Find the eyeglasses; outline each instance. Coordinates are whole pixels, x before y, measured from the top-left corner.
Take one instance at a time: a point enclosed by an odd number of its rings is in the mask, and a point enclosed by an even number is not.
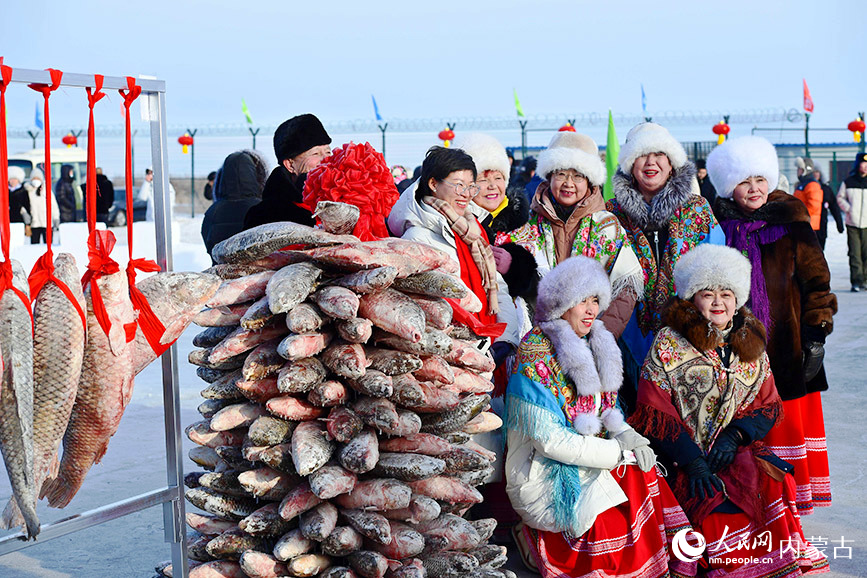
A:
[[[438,182],[440,182],[448,185],[452,187],[457,195],[462,196],[467,196],[471,199],[475,198],[480,192],[480,187],[474,184],[467,185],[463,185],[450,182],[448,181],[442,180]]]
[[[585,176],[579,173],[575,172],[557,171],[551,176],[552,180],[564,182],[571,179],[573,183],[577,184],[583,179],[587,180]]]

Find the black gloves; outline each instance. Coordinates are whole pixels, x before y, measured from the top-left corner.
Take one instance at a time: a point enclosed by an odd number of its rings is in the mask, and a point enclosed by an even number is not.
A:
[[[805,381],[808,382],[815,378],[822,366],[824,355],[824,346],[821,342],[807,340],[803,346],[803,373]]]
[[[690,497],[697,497],[701,500],[713,497],[717,491],[723,491],[724,486],[721,480],[711,472],[706,461],[703,457],[698,457],[684,467],[689,479]]]
[[[716,473],[733,462],[735,458],[738,448],[744,443],[745,439],[743,433],[736,427],[729,426],[720,433],[714,443],[707,457],[707,464],[712,472]]]
[[[837,227],[838,233],[842,234],[844,231],[844,227],[841,221],[840,223],[837,223]]]

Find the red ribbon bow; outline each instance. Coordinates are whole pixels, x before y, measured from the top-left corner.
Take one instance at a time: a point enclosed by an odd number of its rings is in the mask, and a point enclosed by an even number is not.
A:
[[[161,272],[161,267],[153,260],[133,258],[133,221],[130,217],[127,221],[127,228],[129,255],[129,260],[126,270],[129,282],[130,296],[134,308],[138,314],[137,322],[154,353],[159,356],[170,347],[172,343],[162,344],[161,340],[165,332],[165,327],[152,310],[145,296],[135,285],[136,275],[136,269],[145,272]],[[131,137],[129,108],[132,104],[142,93],[141,87],[137,85],[133,77],[127,77],[128,90],[119,90],[119,94],[123,97],[126,111],[126,149],[125,178],[127,206],[133,207],[132,194]],[[128,341],[132,340],[128,332]]]
[[[7,289],[11,289],[25,305],[32,319],[32,313],[29,300],[26,295],[13,284],[14,274],[9,256],[9,245],[11,233],[10,228],[9,197],[7,188],[6,194],[0,194],[0,242],[4,259],[0,264],[0,300]],[[5,93],[6,89],[11,81],[12,73],[12,68],[1,64],[4,58],[0,57],[0,78],[2,82],[0,86],[0,182],[8,183],[8,162]]]
[[[114,234],[110,231],[99,231],[95,230],[90,233],[88,240],[88,254],[89,260],[86,272],[82,278],[82,287],[90,283],[91,293],[91,298],[94,314],[100,326],[108,338],[111,325],[111,322],[104,304],[97,281],[101,277],[119,272],[119,265],[109,256],[116,242]]]

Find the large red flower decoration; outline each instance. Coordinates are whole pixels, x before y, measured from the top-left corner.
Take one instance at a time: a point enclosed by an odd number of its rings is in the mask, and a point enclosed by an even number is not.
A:
[[[391,171],[387,165],[382,154],[376,151],[369,143],[357,144],[351,142],[333,150],[332,155],[309,172],[304,186],[303,199],[306,204],[315,210],[316,203],[325,200],[352,204],[360,209],[360,217],[353,234],[363,241],[370,241],[388,237],[389,233],[386,226],[386,220],[399,195]]]

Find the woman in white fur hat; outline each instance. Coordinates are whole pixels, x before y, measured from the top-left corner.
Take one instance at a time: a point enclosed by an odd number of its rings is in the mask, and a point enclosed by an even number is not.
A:
[[[506,243],[514,243],[530,251],[536,262],[520,263],[515,260],[505,277],[516,276],[522,279],[537,279],[544,276],[559,263],[574,255],[582,255],[596,259],[602,264],[613,286],[613,303],[603,318],[612,333],[619,338],[644,288],[644,280],[640,265],[629,245],[625,230],[611,213],[605,210],[602,187],[606,179],[606,169],[599,156],[596,143],[586,135],[566,131],[556,133],[546,149],[538,156],[537,173],[545,179],[538,187],[531,203],[532,214],[526,225],[509,233],[498,235],[496,243],[504,247]]]
[[[508,436],[506,464],[507,494],[525,524],[515,535],[523,556],[533,561],[544,578],[594,576],[654,576],[695,575],[696,565],[671,556],[669,537],[689,524],[664,480],[658,478],[654,466],[656,459],[648,441],[626,424],[616,401],[622,378],[621,354],[613,336],[596,316],[610,304],[611,290],[607,274],[596,260],[576,255],[553,268],[539,283],[534,329],[523,338],[507,391],[505,428]]]
[[[795,483],[791,475],[792,467],[767,448],[763,441],[780,415],[782,406],[766,351],[766,327],[744,306],[750,294],[751,264],[738,250],[704,243],[682,256],[674,270],[678,297],[663,314],[666,326],[659,331],[641,373],[637,409],[629,423],[650,439],[668,473],[668,480],[695,529],[707,540],[706,560],[714,577],[732,574],[757,577],[798,576],[804,573],[827,571],[827,558],[805,540],[797,513]]]
[[[830,272],[813,229],[808,211],[800,200],[777,189],[779,169],[775,147],[765,139],[751,136],[731,139],[713,150],[707,160],[708,172],[718,193],[714,211],[726,235],[727,244],[746,255],[752,266],[749,308],[768,329],[768,355],[787,418],[771,430],[765,441],[770,448],[795,466],[794,476],[797,484],[800,515],[812,513],[814,507],[831,505],[828,459],[820,393],[829,388],[823,365],[825,338],[833,330],[833,316],[837,310],[836,296],[830,291]]]
[[[623,226],[643,271],[644,293],[625,329],[620,343],[624,353],[624,365],[628,387],[624,388],[625,401],[631,408],[635,393],[639,369],[645,358],[655,334],[662,326],[661,313],[665,305],[676,293],[672,270],[681,254],[702,243],[724,244],[725,240],[708,203],[700,194],[694,164],[689,161],[682,145],[662,126],[648,122],[632,127],[618,157],[619,167],[613,179],[614,197],[607,206]]]
[[[479,133],[470,133],[455,142],[455,146],[470,155],[475,163],[477,176],[475,182],[480,191],[469,208],[479,221],[486,233],[497,263],[497,267],[507,284],[510,295],[514,298],[534,298],[536,283],[530,279],[514,272],[533,264],[533,256],[524,248],[513,243],[507,243],[500,247],[494,247],[496,234],[510,232],[524,225],[528,221],[530,205],[521,187],[509,188],[510,163],[505,149],[499,141],[490,135]],[[510,267],[514,262],[515,268]]]

